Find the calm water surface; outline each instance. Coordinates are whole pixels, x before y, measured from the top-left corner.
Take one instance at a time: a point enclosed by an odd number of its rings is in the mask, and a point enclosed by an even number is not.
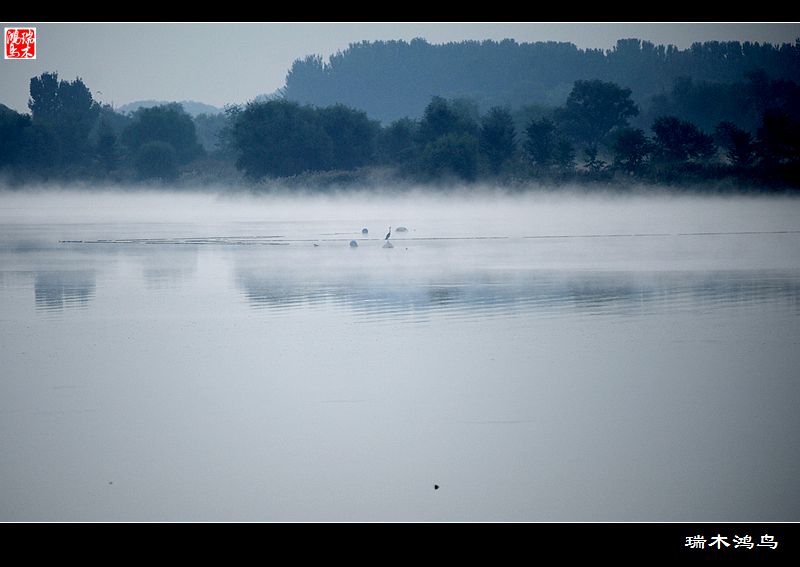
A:
[[[469,198],[402,197],[372,198],[222,199],[209,195],[80,193],[0,194],[0,520],[612,520],[799,521],[800,512],[800,201],[782,198],[593,198],[589,197]],[[381,248],[388,226],[409,228],[391,236],[394,249]]]

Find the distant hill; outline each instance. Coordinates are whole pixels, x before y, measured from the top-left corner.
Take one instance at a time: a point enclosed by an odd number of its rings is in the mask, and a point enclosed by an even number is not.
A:
[[[194,117],[200,114],[207,114],[211,115],[223,113],[223,109],[203,103],[195,101],[181,101],[179,102],[187,113]],[[140,108],[148,108],[165,104],[169,104],[171,101],[143,100],[145,101],[137,101],[126,104],[117,108],[117,112],[131,113]]]
[[[563,104],[576,79],[600,79],[631,88],[636,101],[646,107],[653,96],[670,91],[676,78],[687,77],[695,81],[732,83],[744,80],[746,74],[762,69],[771,78],[800,82],[800,43],[777,45],[746,42],[697,42],[688,49],[659,45],[637,39],[620,39],[612,50],[580,49],[571,43],[557,42],[518,43],[513,40],[430,44],[421,38],[410,41],[367,41],[353,44],[326,60],[314,55],[295,61],[288,73],[283,93],[287,99],[320,106],[340,103],[364,110],[372,117],[386,122],[403,117],[419,117],[433,95],[449,98],[468,98],[474,100],[482,112],[494,105],[517,107],[532,104],[555,106]]]

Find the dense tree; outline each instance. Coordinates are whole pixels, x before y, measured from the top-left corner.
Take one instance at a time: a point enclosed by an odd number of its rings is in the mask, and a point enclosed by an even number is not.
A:
[[[330,138],[332,145],[332,162],[331,166],[335,169],[352,169],[369,164],[374,161],[376,148],[376,139],[380,128],[377,122],[369,120],[365,112],[349,108],[342,105],[336,105],[317,110],[317,115],[323,129]]]
[[[333,161],[333,143],[313,108],[284,100],[275,100],[261,103],[249,103],[243,110],[234,113],[234,121],[232,127],[232,143],[237,155],[236,165],[249,177],[259,179],[269,175],[288,176],[308,171],[319,171],[329,169]]]
[[[561,172],[565,172],[572,171],[575,166],[576,153],[573,144],[566,139],[562,139],[557,142],[554,152],[553,159],[555,164]]]
[[[178,154],[172,145],[166,142],[160,140],[146,142],[137,148],[134,163],[139,178],[145,180],[154,180],[171,181],[178,177]]]
[[[652,129],[655,134],[655,153],[662,161],[682,162],[710,157],[716,151],[713,138],[699,130],[694,124],[670,116],[658,118],[652,125]]]
[[[425,109],[418,130],[419,141],[422,146],[435,141],[439,138],[451,134],[477,135],[478,127],[472,115],[474,109],[462,103],[460,104],[451,103],[441,97],[435,96]]]
[[[380,41],[355,43],[325,61],[319,56],[311,56],[295,62],[287,75],[284,93],[289,100],[322,106],[338,103],[365,110],[369,116],[388,122],[405,117],[419,118],[433,94],[448,99],[465,95],[476,101],[482,113],[493,106],[519,107],[536,104],[552,107],[563,104],[573,83],[578,80],[597,79],[633,89],[637,104],[649,102],[653,96],[668,91],[678,76],[716,84],[739,82],[748,73],[762,68],[773,80],[800,81],[800,42],[778,45],[766,43],[708,41],[684,49],[633,39],[620,39],[611,50],[579,49],[573,44],[560,42],[518,43],[512,40],[494,41],[468,41],[432,44],[420,39],[410,41]],[[733,118],[717,116],[712,124],[703,124],[674,110],[664,109],[660,114],[649,116],[639,127],[649,126],[659,115],[676,114],[709,130],[719,121]],[[519,132],[532,119],[542,116],[529,116],[516,126]],[[741,105],[740,112],[748,112],[747,107]]]
[[[117,137],[108,121],[102,120],[99,126],[96,147],[96,152],[99,164],[103,172],[110,172],[114,170],[118,167],[120,152],[117,141]]]
[[[482,120],[479,136],[479,143],[480,151],[486,156],[492,172],[496,174],[500,170],[501,166],[513,156],[516,150],[514,123],[510,112],[506,108],[494,107],[489,112]]]
[[[139,109],[133,115],[133,119],[130,125],[126,127],[122,134],[122,140],[133,155],[138,155],[141,147],[145,144],[152,142],[165,142],[173,147],[178,164],[185,164],[202,155],[202,149],[197,140],[195,126],[191,118],[177,102],[164,105]]]
[[[66,166],[81,164],[90,154],[89,134],[95,123],[100,111],[99,105],[95,103],[89,90],[79,77],[72,81],[58,80],[58,73],[44,73],[30,80],[30,98],[28,104],[32,114],[33,123],[49,129],[55,141],[57,155],[51,156],[51,163]]]
[[[755,152],[755,146],[752,135],[748,132],[739,128],[731,122],[723,121],[718,124],[715,130],[715,137],[718,145],[727,152],[726,154],[732,165],[738,167],[746,167],[752,164]]]
[[[614,137],[612,148],[614,157],[614,167],[630,173],[638,173],[651,150],[651,144],[642,130],[629,128],[623,128],[618,131]]]
[[[594,175],[598,175],[606,172],[608,166],[606,162],[598,157],[599,152],[597,147],[586,147],[584,150],[585,161],[584,166],[588,171]]]
[[[203,113],[196,115],[193,119],[198,141],[206,152],[211,152],[220,151],[220,142],[219,137],[221,132],[227,125],[227,115],[223,113],[207,114],[209,113]]]
[[[526,128],[526,139],[524,145],[525,152],[532,163],[541,167],[546,167],[553,164],[556,147],[558,140],[556,133],[556,126],[552,121],[546,118],[536,120],[532,120]]]
[[[7,166],[18,164],[23,154],[26,141],[26,131],[30,128],[31,122],[29,116],[18,113],[4,105],[0,104],[0,168]]]
[[[417,124],[410,119],[406,118],[394,122],[381,130],[378,137],[378,158],[381,163],[394,164],[411,163],[415,158],[415,143]]]
[[[580,80],[575,82],[564,107],[558,111],[556,115],[560,129],[576,141],[590,147],[598,147],[614,129],[627,126],[629,118],[638,115],[638,108],[631,98],[631,89],[621,87],[613,83],[596,80]]]
[[[477,172],[478,141],[474,135],[463,133],[450,133],[439,137],[425,146],[422,155],[422,164],[423,172],[431,176],[438,177],[453,175],[466,180],[473,180]]]
[[[772,167],[800,162],[800,121],[794,120],[785,113],[774,110],[764,113],[762,126],[758,130],[758,139],[763,166]]]
[[[639,122],[641,126],[651,124],[655,118],[662,116],[674,116],[697,125],[701,130],[712,131],[719,122],[729,122],[746,131],[754,133],[760,124],[764,112],[771,109],[781,111],[800,120],[800,86],[791,80],[772,80],[762,71],[755,71],[732,82],[697,81],[687,77],[680,77],[675,80],[670,91],[653,97],[647,111]]]

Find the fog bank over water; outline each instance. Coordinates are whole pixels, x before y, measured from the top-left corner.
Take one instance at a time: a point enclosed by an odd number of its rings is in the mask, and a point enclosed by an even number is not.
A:
[[[0,520],[487,520],[602,521],[800,521],[798,406],[800,402],[800,199],[785,197],[622,196],[545,192],[509,196],[491,192],[251,196],[180,192],[62,191],[0,192],[0,486]]]

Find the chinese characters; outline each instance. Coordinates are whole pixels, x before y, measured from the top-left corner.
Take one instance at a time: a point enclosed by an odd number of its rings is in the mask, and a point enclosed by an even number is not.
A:
[[[5,59],[36,59],[36,28],[5,28],[4,33]]]

